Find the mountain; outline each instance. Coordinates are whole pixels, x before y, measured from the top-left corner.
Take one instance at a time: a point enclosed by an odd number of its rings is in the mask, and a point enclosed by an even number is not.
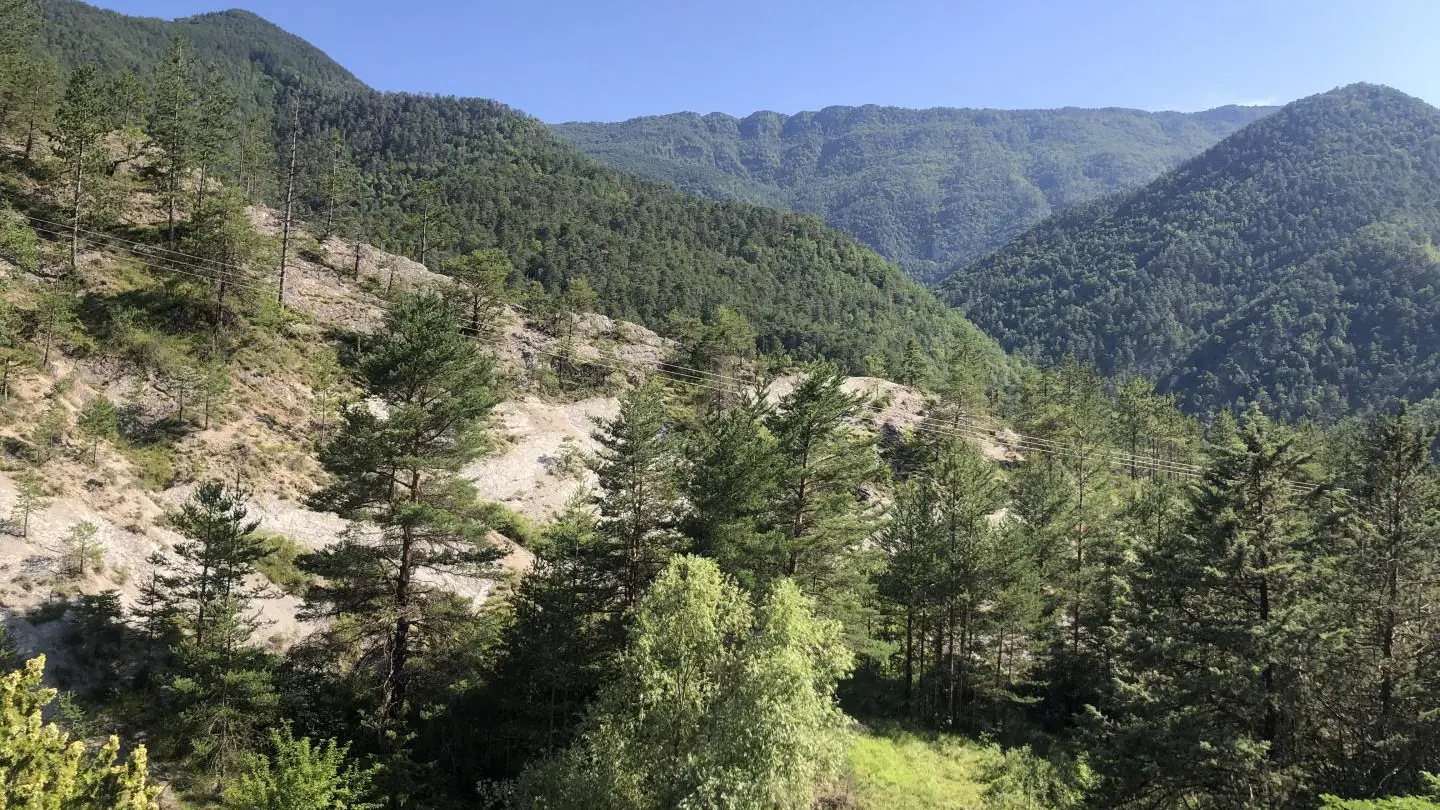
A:
[[[276,149],[286,148],[290,102],[299,102],[302,139],[315,144],[338,132],[364,175],[365,235],[384,248],[426,257],[437,268],[446,256],[494,246],[505,250],[518,273],[557,294],[582,277],[593,286],[606,313],[659,328],[674,316],[707,317],[718,307],[732,307],[751,321],[762,350],[804,357],[827,356],[858,372],[882,362],[893,366],[912,339],[938,357],[957,336],[978,336],[973,327],[876,253],[812,217],[742,203],[696,199],[591,160],[536,119],[494,101],[374,91],[365,86],[316,48],[247,12],[228,11],[170,22],[113,15],[71,0],[46,0],[43,7],[51,50],[71,65],[87,60],[150,77],[173,37],[182,36],[244,94],[272,107]],[[1004,362],[992,345],[991,360]]]
[[[176,36],[183,36],[199,58],[220,68],[232,82],[247,81],[256,73],[271,77],[301,75],[310,83],[359,89],[365,87],[355,76],[316,47],[251,12],[235,9],[198,15],[171,21],[126,15],[73,0],[40,0],[47,49],[69,65],[88,61],[107,73],[130,70],[144,77],[150,74]]]
[[[915,279],[932,284],[955,264],[978,259],[1053,212],[1109,193],[1136,188],[1274,109],[1229,106],[1196,113],[1156,112],[1122,109],[997,110],[940,108],[917,110],[869,105],[858,107],[838,106],[791,115],[760,111],[741,119],[722,114],[683,113],[612,123],[566,123],[555,130],[590,155],[622,169],[673,185],[683,191],[717,199],[733,199],[815,214],[900,264]]]
[[[1440,225],[1440,110],[1388,87],[1357,84],[1297,101],[1238,132],[1144,188],[1072,209],[1051,218],[985,259],[958,269],[943,285],[944,292],[1002,344],[1032,357],[1053,362],[1071,353],[1109,373],[1151,375],[1193,408],[1208,409],[1251,399],[1291,416],[1335,417],[1350,409],[1365,411],[1399,398],[1422,399],[1440,388],[1440,255],[1434,247]]]

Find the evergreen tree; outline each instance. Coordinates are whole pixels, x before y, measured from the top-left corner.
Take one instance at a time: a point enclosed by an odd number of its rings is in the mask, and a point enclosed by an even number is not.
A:
[[[168,241],[173,246],[176,241],[176,224],[184,177],[194,165],[197,94],[194,85],[192,58],[187,43],[178,36],[173,40],[165,58],[158,68],[154,83],[149,129],[156,143],[163,151],[161,167],[162,191],[165,195]]]
[[[726,572],[740,577],[750,564],[747,555],[761,543],[759,522],[777,495],[778,467],[774,440],[764,425],[770,410],[763,397],[747,397],[728,409],[713,409],[701,415],[694,431],[687,437],[682,488],[685,503],[690,506],[681,525],[696,553],[715,558]]]
[[[1347,744],[1334,755],[1346,764],[1347,778],[1333,789],[1349,795],[1408,792],[1422,786],[1420,768],[1436,763],[1440,750],[1427,714],[1440,697],[1433,671],[1433,641],[1440,637],[1440,618],[1433,609],[1440,601],[1440,475],[1432,455],[1437,430],[1421,426],[1406,408],[1396,414],[1376,416],[1349,450],[1354,512],[1350,542],[1340,558],[1338,588],[1333,588],[1334,621],[1348,628],[1343,652],[1332,661],[1326,682],[1347,697],[1336,718],[1342,726],[1334,735]]]
[[[675,530],[679,517],[678,486],[679,461],[678,448],[666,420],[663,389],[653,380],[623,395],[617,418],[601,422],[595,437],[600,446],[593,464],[600,490],[598,501],[600,519],[597,528],[608,558],[604,565],[611,572],[614,608],[618,613],[631,609],[671,555],[679,549],[681,538]]]
[[[506,303],[506,283],[513,269],[506,254],[499,249],[475,250],[446,262],[446,270],[459,284],[468,304],[463,326],[467,333],[487,337],[496,333],[496,320],[504,311]]]
[[[191,158],[197,171],[195,211],[202,210],[210,190],[209,186],[233,138],[236,101],[215,69],[211,67],[197,89],[193,118],[193,132],[191,140]]]
[[[861,500],[862,488],[875,477],[880,463],[871,439],[855,427],[865,400],[843,391],[844,378],[833,365],[821,363],[811,367],[792,392],[784,397],[765,422],[776,443],[778,489],[762,521],[763,545],[753,551],[747,566],[762,588],[777,577],[792,578],[802,591],[816,599],[821,615],[842,620],[853,634],[862,626],[871,555],[863,547],[874,526],[874,509]]]
[[[416,578],[423,571],[483,576],[499,552],[487,541],[487,527],[472,487],[457,474],[484,450],[484,422],[496,402],[493,367],[459,331],[456,309],[438,295],[404,295],[389,312],[385,337],[360,362],[359,371],[365,394],[381,407],[354,406],[345,411],[338,435],[321,453],[323,463],[336,477],[336,483],[316,495],[315,504],[374,526],[374,532],[355,532],[315,557],[311,568],[324,579],[306,599],[312,613],[346,620],[359,646],[355,656],[364,663],[360,673],[374,673],[380,714],[388,723],[405,717],[415,653],[437,629],[427,623],[426,611],[442,593],[431,580]]]
[[[79,302],[77,290],[71,283],[55,282],[42,288],[36,299],[34,318],[36,322],[36,337],[41,349],[41,366],[49,370],[53,352],[58,348],[73,348],[86,345],[89,341],[77,312]]]
[[[71,270],[75,271],[80,239],[80,224],[87,197],[85,179],[105,163],[101,138],[109,129],[110,115],[104,88],[97,69],[87,64],[76,68],[71,74],[56,119],[55,147],[57,155],[64,161],[68,177],[71,226],[71,233],[69,261]]]
[[[1303,492],[1289,482],[1308,476],[1307,455],[1256,411],[1249,411],[1234,442],[1218,450],[1218,458],[1194,494],[1186,524],[1146,557],[1136,588],[1141,614],[1129,655],[1128,712],[1106,767],[1113,795],[1134,801],[1146,796],[1172,796],[1162,807],[1269,808],[1289,806],[1302,796],[1305,775],[1322,740],[1320,694],[1328,686],[1314,681],[1307,670],[1327,629],[1316,604],[1321,585],[1333,568],[1320,535],[1324,491]]]
[[[274,664],[269,655],[248,643],[259,625],[250,607],[254,599],[267,595],[267,588],[247,584],[255,575],[255,565],[269,550],[257,533],[259,521],[249,520],[243,494],[216,481],[202,483],[172,518],[178,531],[185,539],[174,547],[175,560],[164,582],[172,588],[173,614],[181,619],[185,635],[174,651],[177,665],[169,685],[176,704],[176,739],[193,762],[222,777],[234,768],[240,756],[254,745],[261,730],[269,724],[278,705],[271,677]]]
[[[103,569],[103,558],[100,546],[97,540],[98,526],[88,521],[81,521],[71,525],[62,539],[61,571],[68,578],[81,578],[91,572],[98,572]]]
[[[106,396],[98,395],[91,399],[81,411],[77,420],[77,427],[83,436],[91,441],[91,461],[92,465],[98,462],[98,448],[101,442],[113,440],[118,436],[118,415],[114,405]]]
[[[50,498],[46,496],[43,483],[39,477],[32,472],[25,472],[15,476],[16,498],[9,521],[10,531],[22,538],[29,538],[30,520],[31,516],[47,508],[50,503]]]

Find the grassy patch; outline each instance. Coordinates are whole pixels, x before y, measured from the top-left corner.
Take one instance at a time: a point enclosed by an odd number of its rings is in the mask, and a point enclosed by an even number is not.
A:
[[[168,488],[175,479],[176,475],[174,463],[174,447],[166,441],[144,446],[138,446],[122,442],[120,449],[122,453],[133,465],[136,482],[150,491],[159,491]]]
[[[997,748],[961,738],[941,735],[923,736],[898,729],[857,734],[849,751],[850,779],[850,805],[858,810],[968,810],[984,806],[985,776],[1001,757]]]
[[[298,567],[297,560],[308,551],[288,537],[279,534],[261,533],[261,538],[268,548],[268,555],[256,562],[256,569],[284,592],[291,595],[301,595],[311,583],[312,577]]]

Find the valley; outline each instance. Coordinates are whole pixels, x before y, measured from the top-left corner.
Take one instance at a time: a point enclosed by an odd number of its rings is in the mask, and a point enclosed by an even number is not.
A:
[[[1350,84],[1281,105],[1230,105],[1183,113],[1117,109],[1008,110],[835,105],[797,114],[675,115],[551,126],[497,100],[376,90],[306,40],[241,9],[161,21],[63,0],[0,1],[0,806],[52,810],[720,810],[1386,810],[1429,810],[1440,802],[1440,612],[1440,219],[1440,109],[1383,84]]]

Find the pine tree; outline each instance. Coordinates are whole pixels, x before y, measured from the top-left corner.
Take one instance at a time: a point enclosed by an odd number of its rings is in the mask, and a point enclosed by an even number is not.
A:
[[[268,547],[256,533],[260,522],[249,519],[244,494],[216,481],[202,483],[172,518],[177,530],[185,539],[174,547],[175,562],[164,580],[173,590],[173,614],[179,617],[186,634],[174,650],[177,665],[169,685],[175,701],[177,737],[194,763],[221,776],[226,775],[269,723],[278,704],[272,681],[273,660],[248,642],[258,626],[250,607],[254,599],[267,595],[267,588],[247,584],[255,574],[255,563],[268,553]]]
[[[91,464],[98,463],[98,448],[101,442],[115,439],[118,435],[118,417],[116,407],[104,395],[97,395],[91,399],[81,411],[77,420],[77,427],[82,435],[91,441]]]
[[[71,525],[62,539],[62,547],[61,568],[64,575],[71,578],[80,578],[91,572],[99,572],[103,567],[103,556],[97,539],[98,527],[89,521],[81,521]]]
[[[46,496],[44,487],[40,478],[32,472],[25,472],[16,476],[15,481],[17,495],[8,524],[11,532],[22,538],[29,538],[30,520],[32,515],[47,508],[50,503],[50,498]]]
[[[57,154],[65,163],[68,180],[70,200],[71,233],[69,263],[71,271],[75,270],[79,248],[81,219],[86,200],[85,179],[105,163],[101,137],[109,128],[110,114],[99,72],[92,66],[85,63],[71,73],[56,119],[55,145]]]
[[[246,209],[247,201],[236,189],[226,188],[208,196],[197,208],[192,227],[184,242],[184,248],[187,252],[204,259],[202,272],[209,276],[214,309],[211,321],[212,344],[217,353],[224,354],[224,334],[226,326],[239,318],[242,313],[258,304],[256,289],[258,281],[254,268],[266,255],[266,242],[253,226]]]
[[[215,68],[211,67],[199,85],[194,108],[193,131],[191,146],[191,157],[198,172],[196,191],[195,211],[203,210],[209,190],[209,186],[227,149],[233,138],[236,102]]]
[[[163,191],[166,203],[167,239],[172,246],[176,243],[176,226],[183,179],[194,165],[197,94],[194,85],[192,58],[188,46],[182,37],[173,40],[164,60],[159,66],[155,78],[149,129],[156,143],[163,151],[162,165]]]
[[[487,541],[487,527],[477,506],[473,487],[458,477],[459,470],[482,452],[484,422],[496,402],[493,367],[459,331],[456,309],[439,295],[403,295],[388,315],[385,339],[360,361],[360,374],[366,396],[381,405],[383,416],[363,405],[346,409],[338,435],[321,453],[322,461],[338,482],[315,496],[316,505],[373,525],[374,534],[354,534],[316,556],[312,566],[324,583],[313,589],[307,602],[312,612],[353,622],[363,660],[374,663],[380,715],[390,723],[404,718],[415,653],[432,629],[425,622],[426,609],[440,596],[434,584],[416,578],[421,570],[483,576],[499,552]]]
[[[78,292],[71,283],[55,282],[42,288],[36,299],[35,317],[36,325],[36,337],[41,349],[41,366],[49,370],[53,352],[58,348],[73,348],[85,345],[89,341],[78,315]]]
[[[19,368],[33,361],[32,352],[25,340],[19,315],[13,305],[6,298],[0,297],[0,404],[8,403],[11,395],[12,377]]]
[[[731,408],[712,410],[700,416],[695,430],[687,437],[682,489],[684,500],[689,506],[682,524],[683,532],[691,541],[695,553],[715,558],[726,572],[742,580],[749,563],[747,555],[761,543],[759,523],[778,491],[778,464],[774,441],[764,424],[771,410],[762,397],[745,397]]]
[[[861,500],[859,493],[876,475],[880,463],[871,439],[858,430],[855,423],[864,406],[864,399],[844,392],[844,379],[833,365],[822,363],[812,366],[790,394],[782,398],[773,414],[767,419],[767,427],[774,437],[778,462],[777,493],[762,521],[764,545],[753,552],[748,566],[762,588],[777,577],[792,578],[802,591],[816,599],[822,615],[843,620],[852,634],[862,626],[871,555],[863,547],[874,526],[874,510]]]
[[[1330,686],[1350,696],[1337,719],[1347,728],[1337,736],[1352,743],[1337,754],[1347,765],[1347,781],[1333,788],[1349,795],[1364,795],[1372,791],[1403,792],[1421,787],[1420,763],[1433,762],[1439,752],[1424,716],[1440,695],[1431,673],[1431,640],[1440,638],[1440,618],[1433,609],[1440,601],[1440,473],[1431,454],[1438,430],[1423,426],[1403,407],[1397,414],[1376,416],[1349,450],[1354,511],[1350,529],[1352,537],[1343,555],[1332,604],[1339,624],[1352,626],[1343,650],[1331,663]],[[1338,689],[1340,684],[1353,684],[1353,689]]]
[[[1216,449],[1217,459],[1194,494],[1184,525],[1145,558],[1136,586],[1136,604],[1142,607],[1128,666],[1128,719],[1110,752],[1110,790],[1121,799],[1175,792],[1194,797],[1196,808],[1267,808],[1288,806],[1299,794],[1322,734],[1315,690],[1326,689],[1306,671],[1327,628],[1317,605],[1332,564],[1321,538],[1324,490],[1309,492],[1290,483],[1308,477],[1307,454],[1255,410],[1251,410],[1230,445]]]
[[[654,380],[623,395],[617,418],[601,422],[595,437],[600,446],[593,466],[598,480],[599,533],[609,559],[606,565],[613,578],[614,604],[617,611],[629,610],[672,555],[679,549],[681,539],[675,528],[679,519],[678,484],[679,461],[677,444],[667,424],[663,391]]]
[[[470,334],[489,336],[495,333],[497,326],[496,320],[503,312],[507,302],[506,283],[513,269],[508,257],[502,250],[493,249],[477,250],[455,258],[446,263],[446,271],[460,284],[461,290],[469,304],[463,330]]]

